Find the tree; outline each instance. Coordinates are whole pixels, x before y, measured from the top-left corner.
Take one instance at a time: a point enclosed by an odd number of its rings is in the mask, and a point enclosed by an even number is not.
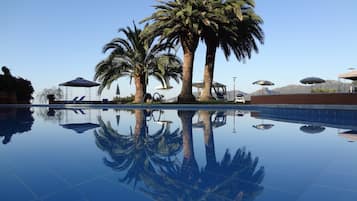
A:
[[[207,1],[198,0],[172,0],[167,2],[161,1],[161,4],[154,6],[157,11],[149,17],[143,20],[142,22],[152,21],[153,23],[149,25],[145,32],[143,32],[144,37],[152,38],[155,37],[159,37],[159,43],[166,42],[177,44],[180,43],[184,54],[183,63],[183,71],[182,86],[180,94],[178,97],[178,103],[185,103],[194,102],[195,98],[192,93],[192,78],[194,58],[199,41],[200,34],[205,26],[214,29],[217,27],[215,22],[219,20],[218,16],[212,15],[208,10],[207,6]]]
[[[17,99],[18,103],[22,103],[27,104],[31,102],[29,101],[33,99],[32,95],[34,91],[33,87],[30,81],[19,77],[20,78],[16,78],[16,91]]]
[[[170,77],[174,79],[178,82],[181,77],[181,60],[175,55],[170,53],[170,51],[173,47],[169,44],[154,45],[154,40],[150,38],[144,38],[140,36],[142,30],[137,28],[134,23],[134,28],[127,27],[126,29],[120,29],[119,32],[122,32],[126,36],[123,38],[116,38],[104,46],[103,51],[104,53],[111,50],[110,55],[104,60],[97,64],[95,71],[95,79],[101,81],[101,84],[99,88],[99,94],[106,87],[110,88],[111,84],[116,80],[124,76],[129,76],[130,80],[134,79],[136,91],[135,94],[134,103],[142,103],[144,100],[144,96],[146,93],[146,89],[148,82],[148,77],[153,76],[161,82],[165,82],[169,80]],[[168,78],[164,76],[170,76]]]
[[[30,81],[25,79],[21,77],[13,77],[10,71],[7,67],[4,66],[2,67],[3,75],[0,74],[0,91],[4,91],[8,94],[15,94],[16,99],[16,103],[22,103],[26,104],[30,103],[30,100],[33,99],[32,95],[34,91],[32,84]]]
[[[209,4],[207,7],[208,11],[221,19],[217,23],[216,28],[207,27],[202,31],[200,36],[206,45],[206,58],[204,74],[204,87],[200,95],[200,100],[207,101],[213,99],[211,91],[213,81],[215,57],[217,47],[221,47],[227,60],[232,52],[234,53],[236,58],[240,61],[243,59],[252,57],[250,56],[252,51],[258,52],[257,41],[263,44],[264,38],[264,34],[260,25],[264,22],[254,11],[255,4],[254,0],[208,0]]]

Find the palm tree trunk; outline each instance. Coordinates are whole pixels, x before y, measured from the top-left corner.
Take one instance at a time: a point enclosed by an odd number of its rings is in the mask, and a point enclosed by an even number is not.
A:
[[[212,124],[212,113],[208,111],[200,111],[199,113],[204,125],[204,138],[206,157],[206,163],[207,163],[206,167],[210,168],[214,168],[216,165],[216,159],[215,150],[213,133]]]
[[[145,85],[144,80],[143,82],[142,76],[136,76],[134,77],[135,83],[135,89],[136,87],[135,95],[133,103],[143,103],[144,99],[144,88],[146,88]]]
[[[204,73],[204,87],[200,95],[200,101],[208,101],[214,99],[211,91],[213,82],[214,68],[215,61],[216,47],[215,42],[209,41],[206,42],[207,47],[206,52],[206,57]]]
[[[184,52],[183,67],[182,86],[180,94],[178,97],[178,102],[181,103],[190,103],[195,102],[195,98],[192,93],[192,81],[193,67],[195,50],[196,50],[198,43],[198,37],[196,38],[188,36],[184,36],[186,37],[181,38],[181,44]]]
[[[195,160],[193,144],[192,133],[192,120],[194,113],[193,111],[178,111],[178,115],[181,120],[182,127],[183,143],[183,159],[182,170],[184,175],[191,178],[197,176],[199,170],[198,169],[198,165],[196,160]]]

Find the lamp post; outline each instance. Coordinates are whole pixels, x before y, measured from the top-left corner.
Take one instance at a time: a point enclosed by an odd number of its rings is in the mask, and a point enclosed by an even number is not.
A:
[[[237,77],[233,77],[233,102],[235,98],[235,82]]]

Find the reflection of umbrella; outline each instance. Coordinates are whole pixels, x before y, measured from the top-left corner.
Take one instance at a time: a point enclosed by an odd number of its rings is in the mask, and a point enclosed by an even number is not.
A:
[[[355,81],[356,79],[357,81],[357,70],[355,70],[353,71],[339,75],[339,78],[347,79]]]
[[[62,126],[64,128],[73,130],[78,133],[83,133],[89,130],[99,127],[99,124],[87,123],[74,123],[70,124],[63,124],[59,125]]]
[[[306,126],[301,126],[300,129],[302,131],[309,134],[315,134],[323,132],[325,129],[325,127],[312,125],[304,125]]]
[[[119,86],[117,83],[116,94],[117,95],[119,96],[120,95],[120,91]]]
[[[264,80],[259,80],[254,82],[251,84],[256,85],[266,86],[270,86],[274,85],[274,83],[270,81]],[[263,93],[263,87],[262,89],[262,95]]]
[[[346,131],[341,133],[339,133],[339,136],[349,139],[349,142],[353,142],[357,141],[357,131],[351,130],[350,131]]]
[[[157,90],[168,90],[174,88],[171,86],[163,86],[165,87],[161,86],[158,86],[154,88]]]
[[[270,129],[275,125],[271,124],[259,124],[257,125],[253,125],[253,127],[259,130],[266,130]]]

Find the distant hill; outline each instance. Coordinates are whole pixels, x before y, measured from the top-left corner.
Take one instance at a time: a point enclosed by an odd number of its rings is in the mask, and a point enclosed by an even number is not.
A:
[[[288,85],[283,87],[275,88],[269,87],[264,87],[256,91],[249,94],[242,92],[240,93],[244,94],[247,100],[250,100],[250,96],[265,94],[295,94],[310,93],[312,88],[313,89],[325,89],[338,92],[343,92],[347,93],[348,92],[351,85],[350,83],[345,83],[333,80],[327,80],[326,82],[321,84],[317,84],[313,86],[309,85],[294,85],[296,84]],[[232,92],[228,92],[228,94],[233,94]],[[227,97],[231,97],[233,96],[229,96]],[[228,99],[231,100],[231,98]]]
[[[243,94],[245,96],[246,100],[250,100],[250,96],[265,94],[293,94],[310,93],[312,88],[315,89],[323,89],[334,90],[337,92],[348,92],[351,84],[350,83],[346,83],[340,82],[333,80],[327,80],[326,82],[321,84],[317,84],[311,87],[310,85],[296,85],[294,84],[281,87],[277,88],[267,87],[260,88],[260,89],[256,91],[251,93],[247,93],[239,90],[236,90],[235,95],[239,94]],[[227,91],[227,99],[229,100],[233,100],[234,95],[233,91]],[[193,92],[194,96],[198,97],[199,95],[197,92]],[[172,101],[176,99],[177,98],[173,98],[169,100]]]
[[[280,94],[302,93],[310,93],[311,89],[311,88],[316,89],[325,89],[334,90],[337,92],[348,92],[349,88],[351,84],[339,82],[334,80],[328,80],[324,83],[315,85],[311,87],[310,85],[290,85],[278,88],[272,90]]]

